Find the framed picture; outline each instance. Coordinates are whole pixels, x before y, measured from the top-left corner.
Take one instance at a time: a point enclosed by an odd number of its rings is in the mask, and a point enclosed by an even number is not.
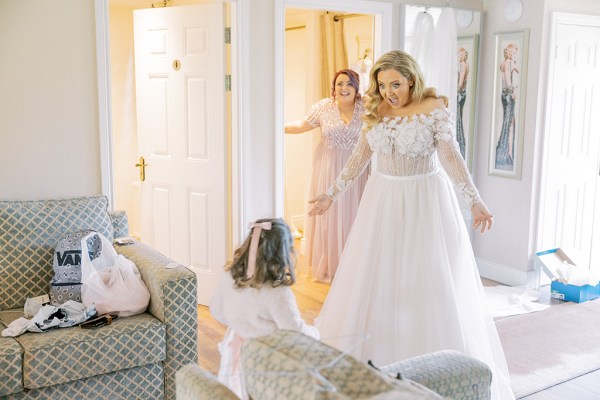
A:
[[[525,100],[529,30],[495,33],[495,48],[493,104],[489,156],[489,174],[511,178],[520,179],[521,175],[522,153],[524,130]]]
[[[479,35],[465,36],[459,37],[457,43],[457,69],[458,73],[457,90],[456,131],[457,139],[461,153],[470,171],[472,171],[475,116],[476,95],[478,59],[478,45]]]

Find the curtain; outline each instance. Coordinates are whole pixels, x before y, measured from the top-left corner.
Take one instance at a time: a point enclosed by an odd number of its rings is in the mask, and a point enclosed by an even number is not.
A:
[[[322,98],[331,96],[331,83],[336,72],[341,69],[348,68],[348,59],[343,27],[344,23],[342,18],[334,22],[334,14],[326,13],[321,16],[322,57],[323,63],[321,84]]]
[[[435,24],[432,16],[426,12],[420,12],[416,17],[411,44],[408,51],[418,62],[424,75],[426,86],[435,87],[441,95],[448,97],[449,102],[448,109],[454,113],[456,109],[457,81],[457,34],[454,10],[449,7],[444,7],[441,12],[440,16]]]

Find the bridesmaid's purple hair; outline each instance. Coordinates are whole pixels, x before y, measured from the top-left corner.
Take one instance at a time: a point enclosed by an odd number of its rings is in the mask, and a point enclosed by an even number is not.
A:
[[[347,75],[350,81],[356,90],[355,100],[359,100],[361,96],[359,92],[360,79],[358,74],[354,70],[348,69],[342,69],[335,73],[332,81],[331,96],[335,98],[335,86],[336,80],[339,75],[343,74]]]

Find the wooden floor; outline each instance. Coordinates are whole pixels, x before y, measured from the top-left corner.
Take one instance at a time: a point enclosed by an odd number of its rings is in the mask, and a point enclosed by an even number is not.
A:
[[[600,399],[600,370],[593,372],[552,387],[540,392],[521,398],[525,400],[596,400]],[[214,374],[218,373],[220,359],[217,344],[223,337],[226,327],[213,319],[207,306],[199,306],[199,362],[202,367]],[[292,286],[301,314],[307,323],[312,324],[315,318],[319,313],[329,289],[329,285],[312,281],[306,274],[299,274],[296,284]],[[540,298],[540,302],[553,305],[559,303],[548,296]],[[497,285],[497,283],[484,278],[482,281],[485,286]],[[305,262],[300,254],[299,261],[300,270]]]

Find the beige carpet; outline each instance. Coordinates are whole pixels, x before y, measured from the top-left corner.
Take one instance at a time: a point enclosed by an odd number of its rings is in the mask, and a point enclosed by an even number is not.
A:
[[[507,360],[513,390],[517,398],[523,397],[600,368],[600,299],[577,304],[569,302],[551,307],[543,311],[506,318],[496,322],[498,330]]]

